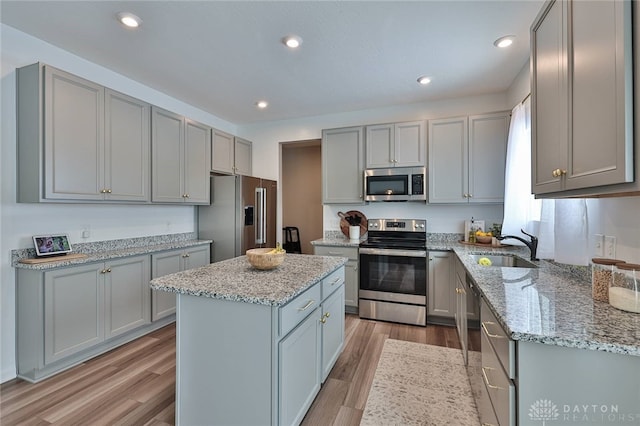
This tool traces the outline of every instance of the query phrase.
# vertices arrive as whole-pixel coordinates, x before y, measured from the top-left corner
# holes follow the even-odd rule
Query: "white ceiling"
[[[59,1],[1,1],[0,5],[2,22],[233,123],[242,124],[365,109],[471,95],[505,91],[529,58],[529,28],[544,0],[462,1]],[[114,17],[121,11],[133,12],[144,20],[138,31],[125,30]],[[296,51],[289,51],[279,41],[290,32],[301,36],[304,44]],[[507,50],[493,47],[494,40],[508,33],[517,36],[514,45]],[[423,88],[415,80],[422,75],[432,77],[432,83]],[[270,102],[267,110],[258,110],[254,103],[262,98]]]

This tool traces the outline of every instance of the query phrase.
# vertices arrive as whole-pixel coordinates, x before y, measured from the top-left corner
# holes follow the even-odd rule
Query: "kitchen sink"
[[[497,267],[505,267],[528,268],[537,268],[537,266],[531,262],[517,256],[511,255],[493,255],[478,254],[470,256],[476,264],[482,258],[488,258],[491,262],[490,266]]]

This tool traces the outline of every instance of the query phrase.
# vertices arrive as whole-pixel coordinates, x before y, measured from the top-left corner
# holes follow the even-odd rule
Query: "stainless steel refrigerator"
[[[253,177],[243,176],[216,175],[211,177],[211,205],[198,207],[198,234],[200,239],[209,239],[214,241],[211,248],[211,263],[243,255],[248,249],[260,247],[275,247],[276,241],[276,212],[277,182],[270,180]]]

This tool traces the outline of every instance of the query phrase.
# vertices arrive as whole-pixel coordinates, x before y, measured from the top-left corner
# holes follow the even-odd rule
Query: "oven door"
[[[427,275],[426,264],[426,251],[420,250],[409,250],[366,248],[361,247],[359,251],[360,285],[359,298],[364,299],[426,306]]]

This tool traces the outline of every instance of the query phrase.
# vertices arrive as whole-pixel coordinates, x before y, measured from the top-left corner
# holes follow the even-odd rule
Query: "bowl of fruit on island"
[[[485,232],[479,230],[475,232],[476,243],[486,244],[490,244],[492,241],[493,234],[491,231]]]
[[[285,257],[286,251],[277,243],[275,248],[258,248],[247,250],[246,255],[248,262],[255,268],[261,270],[268,270],[273,269],[283,263]]]

